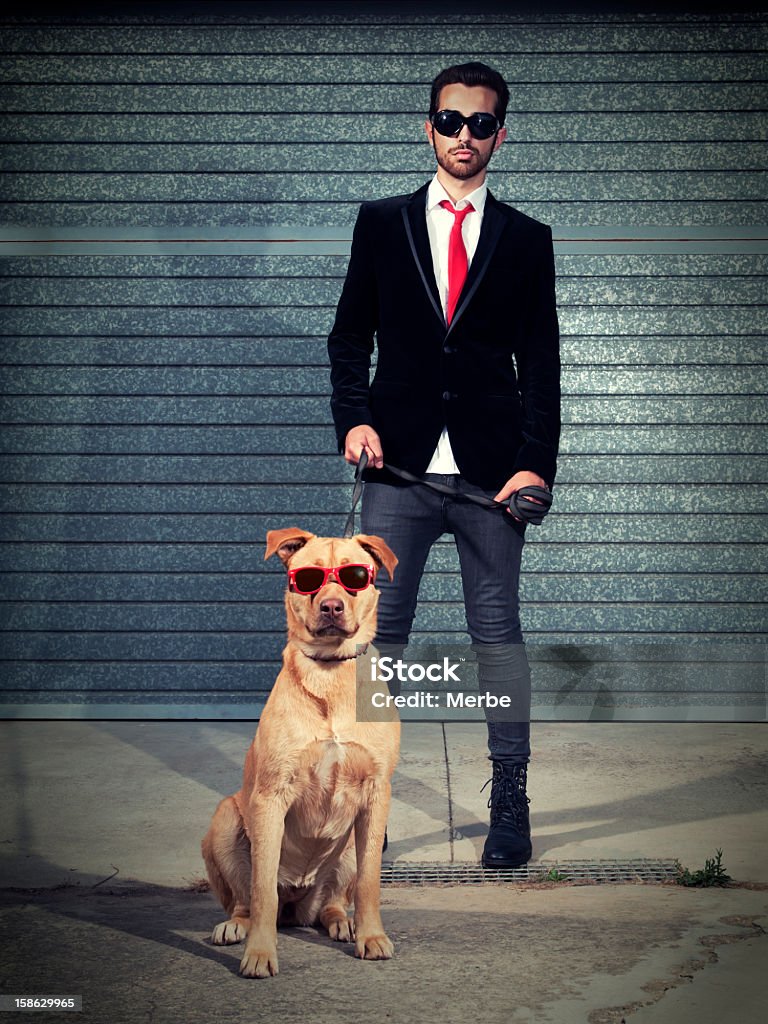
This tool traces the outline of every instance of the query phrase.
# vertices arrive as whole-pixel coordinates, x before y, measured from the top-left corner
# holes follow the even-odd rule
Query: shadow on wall
[[[766,648],[764,644],[711,642],[704,637],[699,641],[663,642],[626,642],[611,644],[529,645],[533,653],[535,695],[550,697],[554,710],[562,709],[562,720],[574,720],[574,709],[584,709],[578,720],[587,721],[631,720],[646,713],[652,719],[664,720],[666,709],[670,720],[681,721],[713,720],[707,709],[717,707],[719,721],[764,721],[766,717]]]

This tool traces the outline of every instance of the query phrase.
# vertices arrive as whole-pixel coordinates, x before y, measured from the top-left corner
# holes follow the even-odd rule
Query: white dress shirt
[[[487,193],[487,186],[485,182],[455,205],[435,175],[428,188],[426,208],[427,226],[435,275],[444,316],[446,312],[448,292],[448,256],[450,235],[455,219],[451,211],[440,206],[441,201],[448,200],[455,209],[460,210],[470,203],[474,210],[464,218],[462,225],[462,236],[467,253],[468,269],[471,264],[479,238]],[[447,430],[444,426],[436,448],[426,472],[447,474],[460,472],[453,455]]]

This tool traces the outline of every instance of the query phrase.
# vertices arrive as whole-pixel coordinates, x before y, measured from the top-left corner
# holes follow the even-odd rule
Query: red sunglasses
[[[346,564],[338,567],[304,567],[289,569],[288,576],[289,582],[295,591],[303,595],[309,595],[317,593],[328,581],[331,577],[349,592],[356,592],[364,590],[374,581],[374,569],[373,565],[357,564]]]

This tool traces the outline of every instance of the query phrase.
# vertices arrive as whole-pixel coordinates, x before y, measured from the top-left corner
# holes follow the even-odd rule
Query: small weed
[[[557,867],[553,867],[547,872],[543,872],[537,881],[544,882],[564,882],[568,881],[568,877],[560,872]]]
[[[681,865],[679,861],[675,861],[678,873],[677,884],[692,887],[726,886],[732,879],[725,871],[722,864],[722,849],[717,849],[715,858],[705,860],[705,868],[692,872]]]

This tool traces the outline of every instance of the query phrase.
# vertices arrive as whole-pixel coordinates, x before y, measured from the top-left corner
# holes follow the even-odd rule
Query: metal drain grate
[[[435,884],[525,883],[546,881],[549,872],[555,870],[564,881],[587,884],[658,883],[676,880],[678,873],[677,862],[673,860],[653,859],[632,860],[592,860],[559,862],[537,861],[518,868],[487,869],[475,862],[444,863],[438,862],[382,862],[382,885],[406,884],[424,886]]]

